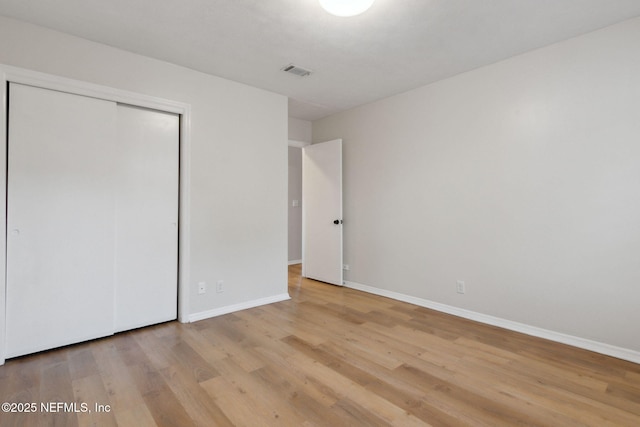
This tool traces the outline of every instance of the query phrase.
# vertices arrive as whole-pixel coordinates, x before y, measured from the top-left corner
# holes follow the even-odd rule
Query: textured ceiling
[[[326,14],[314,0],[0,0],[0,14],[33,23],[95,41],[286,95],[290,98],[290,116],[311,120],[423,85],[640,15],[640,0],[377,0],[369,11],[357,17],[341,18]],[[290,63],[313,69],[314,75],[302,78],[284,73],[279,70]]]

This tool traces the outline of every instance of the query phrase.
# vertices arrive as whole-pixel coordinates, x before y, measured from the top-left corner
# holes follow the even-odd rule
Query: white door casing
[[[343,264],[342,187],[342,139],[305,146],[302,153],[303,196],[303,256],[302,275],[306,277],[341,286],[343,282]]]

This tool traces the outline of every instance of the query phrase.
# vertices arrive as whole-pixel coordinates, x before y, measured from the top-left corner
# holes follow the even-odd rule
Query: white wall
[[[289,117],[288,120],[288,134],[289,140],[311,143],[312,139],[312,124],[310,121]]]
[[[349,281],[633,351],[640,350],[640,28],[639,18],[314,122],[313,142],[344,138],[345,260],[351,267],[345,278]],[[468,291],[463,295],[456,293],[456,280],[465,280]]]
[[[279,95],[103,45],[6,18],[0,16],[0,63],[38,71],[191,104],[191,160],[190,298],[191,313],[208,313],[237,304],[286,294],[287,220],[287,98]],[[209,291],[204,295],[197,295],[197,284],[200,280],[208,283]],[[215,293],[215,282],[224,279],[225,292]]]

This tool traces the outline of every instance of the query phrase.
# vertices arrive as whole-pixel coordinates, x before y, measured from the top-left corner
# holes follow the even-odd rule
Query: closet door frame
[[[9,83],[16,83],[101,99],[124,104],[178,114],[180,118],[179,165],[179,208],[178,231],[178,320],[182,323],[189,323],[189,295],[188,290],[190,257],[189,253],[190,203],[190,104],[155,97],[47,74],[0,64],[0,99],[3,103],[0,107],[0,132],[2,143],[0,147],[0,349],[0,365],[4,364],[6,356],[6,265],[7,255],[6,251],[7,197],[7,146],[8,88]]]

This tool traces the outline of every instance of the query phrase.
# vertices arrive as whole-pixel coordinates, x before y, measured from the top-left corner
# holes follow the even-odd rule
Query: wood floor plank
[[[92,351],[97,364],[106,390],[113,408],[113,412],[117,419],[125,412],[130,411],[138,416],[145,413],[137,408],[145,406],[145,402],[129,374],[126,366],[120,358],[116,347],[111,340],[101,340],[91,343]],[[96,402],[102,403],[96,398]]]
[[[89,376],[93,376],[99,373],[97,364],[90,348],[85,346],[77,346],[69,348],[68,356],[70,375],[73,381],[79,379]]]
[[[298,390],[309,396],[316,402],[317,406],[323,407],[325,411],[337,402],[338,398],[336,391],[330,388],[308,376],[308,372],[298,369],[289,363],[287,358],[296,353],[288,345],[284,344],[282,346],[265,348],[257,348],[257,350],[269,363],[260,370],[269,369],[280,374],[280,376]]]
[[[215,365],[215,361],[223,359],[228,356],[216,343],[205,337],[194,328],[188,328],[181,335],[182,340],[186,343],[205,360]]]
[[[38,406],[40,402],[40,384],[42,379],[41,370],[42,363],[46,362],[46,357],[41,354],[15,359],[15,363],[0,367],[0,394],[2,402],[13,403],[36,403]],[[2,411],[0,414],[0,426],[37,426],[42,419],[38,411],[34,413],[24,413],[6,412]]]
[[[102,426],[109,427],[118,425],[114,414],[112,411],[112,404],[106,392],[102,378],[98,373],[97,375],[83,376],[72,381],[74,396],[76,402],[86,404],[87,411],[81,411],[77,413],[77,421],[79,426]]]
[[[341,399],[332,406],[332,410],[337,412],[337,413],[344,422],[338,425],[347,426],[372,426],[383,427],[387,426],[392,427],[394,425],[377,414],[349,399]]]
[[[60,402],[69,404],[110,405],[110,412],[0,413],[0,426],[224,426],[486,426],[607,426],[640,427],[640,365],[487,325],[394,300],[302,278],[299,266],[289,266],[289,300],[188,324],[169,322],[93,341],[9,360],[0,369],[0,402]]]
[[[40,391],[40,398],[47,407],[47,410],[40,409],[40,418],[43,423],[46,422],[53,426],[68,426],[72,427],[78,425],[76,414],[72,409],[67,410],[64,406],[59,406],[59,404],[72,406],[75,402],[72,387],[59,387],[59,384],[71,384],[71,378],[68,365],[65,359],[58,361],[54,357],[51,363],[44,363],[41,372],[42,377]],[[59,356],[67,352],[59,350],[57,350]]]
[[[297,414],[303,424],[316,425],[340,425],[344,424],[344,420],[328,409],[331,405],[335,404],[336,400],[318,400],[314,389],[310,395],[306,391],[311,389],[305,386],[299,381],[295,377],[283,375],[282,371],[276,370],[268,365],[250,374],[260,381],[265,388],[271,392],[276,392],[281,398],[285,397],[287,406]],[[330,402],[330,406],[326,404]]]
[[[147,363],[142,363],[128,367],[129,374],[139,391],[157,426],[164,427],[192,425],[193,421],[179,401],[173,393],[160,373]]]
[[[337,330],[334,328],[329,329],[326,325],[311,321],[305,316],[293,316],[294,311],[287,312],[287,307],[283,304],[274,304],[269,306],[264,307],[264,310],[272,315],[274,320],[278,322],[278,327],[287,332],[287,335],[296,335],[307,341],[315,344],[319,344],[325,341],[330,334],[330,330]],[[331,323],[330,319],[327,323]]]
[[[257,426],[269,426],[275,424],[279,415],[266,405],[261,399],[257,399],[253,394],[247,392],[241,385],[245,382],[242,378],[249,374],[240,368],[240,380],[235,378],[229,379],[225,376],[220,376],[207,381],[201,384],[202,386],[222,410],[235,426],[244,426],[248,427]]]
[[[411,381],[403,381],[393,374],[391,370],[384,369],[373,361],[352,352],[343,346],[329,342],[312,349],[307,349],[307,354],[315,360],[321,361],[346,377],[354,381],[408,412],[413,414],[418,418],[435,426],[454,425],[459,424],[463,421],[449,414],[454,412],[440,401],[435,400],[432,395],[427,394],[415,387]]]
[[[429,424],[422,421],[416,417],[376,394],[368,392],[364,387],[349,379],[327,366],[304,355],[296,353],[297,354],[287,359],[294,365],[301,369],[308,371],[310,376],[330,387],[334,388],[340,398],[339,401],[351,402],[353,406],[361,407],[390,425],[413,426],[428,426]]]
[[[191,416],[194,425],[205,427],[213,425],[223,427],[233,426],[234,425],[219,407],[194,378],[192,370],[184,365],[180,364],[161,370],[160,373],[166,382],[187,413]]]
[[[563,425],[573,424],[591,426],[618,425],[623,426],[640,424],[640,418],[624,411],[619,410],[604,403],[594,400],[574,391],[566,390],[562,385],[555,386],[539,378],[527,376],[519,372],[507,370],[503,367],[489,366],[485,363],[478,364],[475,360],[468,359],[464,365],[460,367],[460,373],[468,378],[472,376],[477,381],[483,381],[485,390],[489,388],[495,388],[500,391],[516,397],[520,400],[538,408],[538,414],[553,412],[562,416],[564,420]],[[571,424],[569,419],[574,420]],[[477,374],[482,371],[482,375]],[[471,382],[467,380],[465,384]]]
[[[154,419],[149,407],[144,404],[142,405],[138,405],[124,409],[119,409],[113,413],[117,420],[119,426],[133,426],[158,427]]]
[[[150,364],[159,370],[168,368],[173,365],[179,362],[175,354],[171,351],[169,347],[171,343],[177,341],[172,338],[170,338],[168,343],[166,337],[159,336],[156,334],[149,333],[145,334],[138,334],[134,335],[137,346],[143,351],[147,358],[137,362],[140,363],[145,360],[148,360]]]
[[[231,358],[248,373],[264,366],[264,362],[258,357],[256,355],[252,347],[249,346],[245,347],[241,342],[237,342],[225,335],[225,332],[228,332],[228,328],[220,324],[216,324],[216,329],[208,329],[202,332],[204,336],[215,340],[218,346],[227,354],[227,358]],[[217,366],[219,362],[217,362],[215,366]]]

